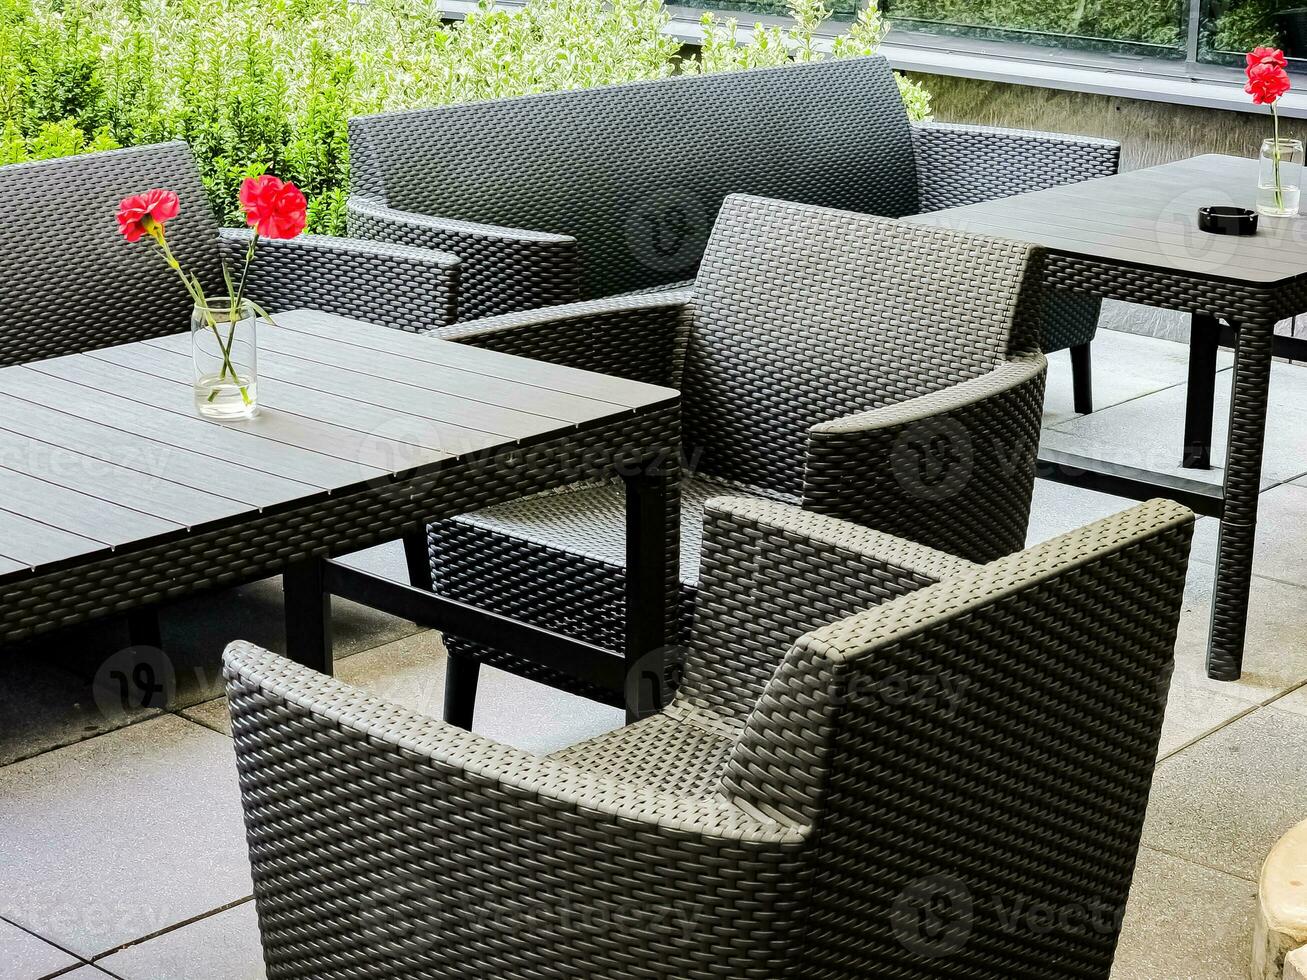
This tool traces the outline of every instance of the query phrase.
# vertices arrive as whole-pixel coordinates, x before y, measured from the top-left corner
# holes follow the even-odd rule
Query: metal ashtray
[[[1198,224],[1200,229],[1206,232],[1223,235],[1251,235],[1256,233],[1259,216],[1257,212],[1249,209],[1231,206],[1206,206],[1198,209]]]

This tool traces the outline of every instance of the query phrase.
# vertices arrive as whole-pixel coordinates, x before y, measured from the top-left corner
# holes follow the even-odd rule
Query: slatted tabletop
[[[442,470],[467,459],[614,425],[614,421],[677,404],[675,391],[378,327],[323,313],[296,310],[259,327],[259,415],[248,421],[219,422],[198,417],[193,405],[189,335],[178,335],[0,369],[0,590],[50,571],[231,526],[271,509],[287,509]]]
[[[1307,269],[1307,219],[1261,219],[1256,236],[1220,236],[1202,232],[1197,227],[1197,208],[1209,205],[1255,206],[1258,161],[1223,155],[1205,155],[1173,163],[1021,195],[911,217],[903,220],[1036,243],[1056,252],[1243,283],[1276,285],[1301,277]]]

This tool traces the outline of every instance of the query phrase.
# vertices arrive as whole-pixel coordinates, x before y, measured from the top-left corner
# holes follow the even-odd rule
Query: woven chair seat
[[[553,754],[550,758],[590,774],[653,790],[685,797],[708,797],[719,791],[719,781],[732,749],[743,729],[743,723],[708,712],[675,704],[662,713],[574,745]]]
[[[560,491],[537,495],[452,519],[455,523],[606,564],[618,571],[624,569],[626,524],[624,491],[618,482],[576,485]],[[681,481],[681,533],[680,578],[685,585],[693,585],[698,579],[699,550],[705,502],[715,496],[740,492],[741,488],[699,477],[689,477]]]

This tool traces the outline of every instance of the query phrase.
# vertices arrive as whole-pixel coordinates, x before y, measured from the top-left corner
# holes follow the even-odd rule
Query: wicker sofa
[[[723,205],[694,288],[560,306],[479,321],[447,334],[463,343],[630,376],[682,390],[683,467],[679,622],[668,623],[668,636],[682,637],[693,606],[703,501],[726,490],[790,501],[974,560],[991,560],[1025,543],[1040,425],[1046,359],[1037,352],[1040,259],[1031,247],[865,215],[745,196],[731,196]],[[621,652],[625,641],[623,494],[618,484],[581,485],[433,524],[405,540],[414,585]],[[619,703],[622,692],[598,689],[519,652],[493,649],[448,634],[447,720],[470,726],[479,664],[486,663],[589,697]],[[671,650],[669,688],[675,687],[677,655]]]
[[[675,702],[660,714],[542,759],[405,710],[246,644],[229,646],[224,666],[268,980],[296,977],[443,978],[575,977],[758,980],[888,977],[1105,978],[1109,974],[1149,792],[1168,685],[1193,515],[1178,504],[1155,500],[984,567],[791,505],[728,497],[706,505],[700,603],[684,683]]]
[[[933,124],[909,124],[890,65],[880,56],[706,76],[697,76],[363,117],[350,120],[351,178],[348,218],[351,236],[442,249],[463,259],[458,318],[465,320],[653,288],[694,278],[719,206],[728,193],[745,193],[893,217],[946,208],[1116,173],[1120,147],[1108,141],[1050,134]],[[1089,346],[1097,325],[1099,302],[1062,295],[1049,300],[1042,350],[1072,349],[1077,411],[1091,411]]]
[[[191,302],[175,275],[149,247],[125,243],[115,228],[114,214],[121,198],[156,186],[171,189],[179,195],[182,212],[169,223],[169,242],[178,259],[210,289],[222,289],[221,260],[225,252],[238,265],[248,244],[247,232],[218,229],[189,147],[183,141],[0,167],[0,205],[6,217],[9,245],[0,261],[0,365],[15,364],[188,330]],[[308,235],[289,241],[263,241],[246,289],[269,311],[305,307],[354,316],[406,330],[433,328],[451,321],[455,306],[458,258],[424,248]]]

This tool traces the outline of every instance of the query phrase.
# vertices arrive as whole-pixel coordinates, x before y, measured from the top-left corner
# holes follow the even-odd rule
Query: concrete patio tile
[[[203,976],[204,980],[264,980],[265,974],[254,902],[248,901],[119,951],[96,961],[96,965],[124,980],[154,980]]]
[[[82,962],[77,957],[6,921],[0,919],[0,976],[8,980],[38,980]]]
[[[1109,329],[1100,329],[1092,345],[1094,405],[1097,411],[1187,381],[1188,344]],[[1073,409],[1072,376],[1069,350],[1050,353],[1044,410],[1045,424],[1055,424],[1077,418]],[[1233,364],[1233,352],[1222,350],[1218,364],[1223,369]]]
[[[164,647],[177,675],[177,692],[172,707],[182,707],[218,697],[222,690],[220,662],[222,650],[233,639],[244,639],[276,651],[284,648],[283,596],[279,577],[263,580],[211,596],[198,597],[167,608],[162,619]],[[332,602],[334,650],[338,659],[419,631],[419,627],[412,623],[337,597]]]
[[[1291,483],[1275,487],[1262,493],[1259,501],[1255,558],[1255,570],[1257,574],[1279,579],[1290,583],[1307,585],[1307,486]]]
[[[231,741],[175,715],[165,715],[0,769],[0,827],[4,827],[4,845],[0,852],[0,915],[87,959],[247,896],[252,892]]]
[[[1112,980],[1199,980],[1230,980],[1247,976],[1256,901],[1256,884],[1142,846],[1140,850],[1111,975]]]
[[[1187,674],[1178,672],[1172,677],[1159,745],[1158,757],[1164,758],[1244,714],[1256,709],[1257,705],[1246,698],[1216,690],[1207,684],[1193,684]]]
[[[1254,882],[1262,860],[1280,835],[1307,816],[1307,718],[1266,706],[1240,718],[1180,752],[1162,761],[1156,769],[1143,839],[1148,846]]]
[[[1227,420],[1229,411],[1229,372],[1221,373],[1216,388],[1212,459],[1215,470],[1202,471],[1179,468],[1186,392],[1183,386],[1168,388],[1045,429],[1044,443],[1053,448],[1209,482],[1220,482],[1220,468],[1224,463]],[[1307,370],[1300,365],[1273,364],[1263,475],[1264,487],[1307,474]]]
[[[81,672],[73,672],[60,665],[61,653],[79,659],[92,647],[107,657],[123,645],[117,634],[105,641],[80,630],[38,644],[28,644],[5,651],[0,660],[0,766],[99,735],[160,713],[158,708],[140,708],[102,697],[97,703],[92,675]]]
[[[1247,634],[1242,677],[1234,682],[1215,681],[1206,677],[1206,654],[1209,634],[1214,566],[1194,560],[1190,566],[1176,646],[1176,673],[1172,685],[1184,684],[1255,703],[1264,703],[1307,680],[1307,589],[1255,574],[1251,583]]]
[[[113,980],[112,975],[89,964],[72,971],[58,975],[58,980]]]
[[[1291,691],[1272,703],[1276,709],[1300,715],[1307,716],[1307,684]]]
[[[476,733],[542,755],[624,725],[622,710],[565,693],[486,666],[481,671],[474,725]],[[432,630],[357,654],[337,664],[336,677],[381,698],[434,718],[441,718],[446,654],[439,633]],[[230,726],[225,699],[218,699],[182,712],[194,720],[230,734]]]

